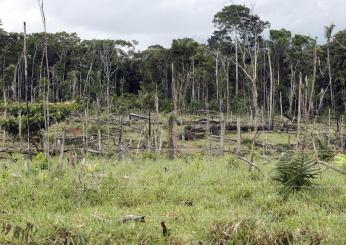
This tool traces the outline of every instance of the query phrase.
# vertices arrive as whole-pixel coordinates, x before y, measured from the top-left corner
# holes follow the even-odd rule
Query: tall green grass
[[[21,244],[161,244],[167,243],[176,244],[245,244],[328,244],[345,244],[346,181],[344,176],[323,170],[313,183],[313,187],[293,194],[286,201],[279,193],[279,187],[273,180],[275,161],[257,164],[265,174],[249,173],[246,164],[228,156],[218,158],[196,155],[169,161],[162,157],[137,157],[122,162],[109,158],[87,158],[87,165],[74,168],[66,166],[61,171],[56,167],[58,160],[54,158],[49,169],[37,169],[33,164],[27,173],[24,167],[24,159],[18,159],[16,163],[2,161],[0,169],[0,243]],[[129,214],[144,215],[146,223],[127,222],[122,224],[118,219]],[[160,224],[164,220],[170,231],[170,237],[163,237]]]

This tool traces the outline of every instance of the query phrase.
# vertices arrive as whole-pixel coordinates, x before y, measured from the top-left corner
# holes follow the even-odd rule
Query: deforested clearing
[[[264,0],[250,1],[245,5],[188,0],[182,1],[117,1],[83,2],[51,1],[38,0],[35,4],[4,0],[0,7],[0,208],[0,244],[277,244],[346,244],[346,130],[344,121],[346,109],[346,31],[339,28],[345,25],[338,16],[345,4],[322,0],[307,9],[303,3],[297,8],[290,2],[276,1],[271,8],[281,15],[265,12]],[[214,25],[212,33],[209,26],[200,27],[207,20]],[[81,34],[64,32],[76,28]],[[273,28],[277,23],[287,23],[281,28]],[[316,20],[312,28],[310,17]]]

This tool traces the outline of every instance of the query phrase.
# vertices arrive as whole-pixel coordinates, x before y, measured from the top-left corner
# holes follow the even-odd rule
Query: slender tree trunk
[[[50,159],[49,138],[49,103],[50,79],[50,75],[48,57],[48,41],[46,24],[46,20],[44,10],[43,0],[39,0],[39,4],[44,30],[44,53],[46,65],[47,85],[47,91],[43,99],[44,103],[44,111],[45,123],[44,144],[45,152],[48,158],[49,159]]]
[[[308,115],[309,116],[313,109],[313,100],[315,92],[316,75],[317,65],[317,44],[316,44],[314,49],[313,60],[313,73],[311,89],[310,94],[309,106]]]
[[[6,90],[3,91],[4,101],[5,110],[4,113],[4,118],[6,121],[7,117],[7,103]],[[3,135],[3,147],[5,147],[6,139],[6,131],[4,128]]]
[[[252,142],[252,146],[250,160],[252,164],[254,160],[255,149],[255,145],[258,131],[258,101],[257,82],[257,75],[258,55],[258,48],[257,37],[255,40],[255,45],[253,58],[252,85],[253,103],[254,111],[253,116],[254,114],[254,130]],[[249,169],[253,171],[253,165],[249,165]]]
[[[272,68],[271,57],[270,50],[268,50],[268,58],[270,74],[270,84],[269,107],[269,120],[270,128],[273,129],[273,125],[274,103],[273,96],[274,80]]]
[[[341,138],[340,136],[341,143],[340,145],[342,150],[344,150],[345,146],[344,141],[344,116],[341,116],[341,120],[340,131]]]
[[[63,132],[62,141],[60,149],[59,165],[59,169],[62,170],[63,166],[64,153],[65,149],[65,141],[66,133],[66,129],[64,126]]]
[[[334,95],[332,79],[331,60],[330,62],[330,51],[329,42],[330,42],[328,39],[327,48],[327,62],[328,68],[329,82],[331,102],[331,105],[334,111],[335,106]]]
[[[225,133],[225,120],[223,100],[221,98],[220,100],[220,140],[219,153],[222,155],[224,153],[224,149]]]
[[[174,63],[172,63],[172,86],[171,90],[172,90],[173,107],[174,113],[177,113],[178,111],[178,98],[176,88],[176,81],[175,76]]]
[[[191,97],[192,101],[195,101],[196,97],[195,99],[195,65],[194,56],[192,59],[192,99]]]
[[[219,101],[219,53],[217,50],[215,61],[215,71],[216,87],[216,91],[217,89],[216,93],[217,101]]]
[[[174,114],[171,114],[168,120],[168,159],[172,160],[174,159],[175,151],[175,132],[176,118]]]
[[[295,72],[293,68],[293,66],[291,63],[290,68],[291,66],[291,70],[290,87],[289,104],[289,115],[292,116],[293,114],[293,103],[294,99],[295,83]]]
[[[302,73],[300,73],[299,76],[299,83],[298,100],[298,107],[297,124],[297,149],[299,148],[301,141],[300,143],[301,127],[301,113],[302,95],[302,88],[303,84],[302,79]]]
[[[158,153],[160,153],[162,148],[162,142],[161,129],[160,122],[159,105],[159,100],[157,90],[157,88],[156,87],[155,100],[156,118],[156,151]]]
[[[237,127],[237,154],[240,154],[241,140],[241,127],[240,117],[239,98],[239,69],[238,50],[238,42],[236,38],[236,40],[236,79],[236,109]]]
[[[30,160],[31,158],[30,137],[30,133],[29,114],[29,107],[28,102],[29,104],[28,91],[28,85],[29,87],[28,80],[28,73],[27,54],[27,33],[26,22],[24,22],[24,45],[23,49],[24,65],[24,76],[25,92],[26,110],[26,117],[27,135],[27,148],[29,155]]]
[[[329,107],[328,114],[328,146],[330,146],[331,134],[331,110]]]
[[[152,125],[151,116],[151,112],[149,108],[149,113],[148,128],[148,146],[147,148],[148,152],[151,152],[152,144]]]
[[[281,92],[279,93],[280,99],[280,117],[282,120],[283,116],[283,106],[282,97],[282,93]]]

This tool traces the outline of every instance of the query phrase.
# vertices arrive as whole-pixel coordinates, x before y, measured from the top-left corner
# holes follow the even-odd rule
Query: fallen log
[[[103,152],[98,151],[90,149],[87,149],[86,151],[93,154],[103,155]]]
[[[149,118],[150,117],[136,114],[129,114],[129,120],[135,120],[133,119],[138,120],[149,120]]]
[[[129,222],[127,221],[132,221],[141,222],[141,223],[145,222],[145,216],[139,215],[128,215],[126,216],[125,216],[119,219],[119,222],[124,223]]]
[[[202,124],[198,124],[197,126],[188,126],[184,129],[186,129],[194,133],[205,133],[207,130],[206,126]],[[240,130],[243,132],[251,131],[255,130],[255,127],[252,125],[247,124],[245,125],[241,125]],[[213,132],[219,132],[221,127],[219,123],[211,123],[214,124],[210,126],[210,131]],[[236,131],[237,129],[237,124],[229,123],[225,127],[227,131]],[[265,124],[263,125],[258,125],[258,131],[267,131],[271,130],[270,125]]]

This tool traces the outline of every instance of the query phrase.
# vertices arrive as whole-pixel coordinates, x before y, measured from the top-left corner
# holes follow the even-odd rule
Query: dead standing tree
[[[236,61],[232,60],[236,64],[236,68],[240,68],[247,80],[251,82],[252,102],[252,116],[254,123],[254,132],[252,142],[251,157],[250,162],[253,162],[254,158],[254,150],[258,128],[257,126],[258,122],[258,93],[257,89],[258,79],[258,60],[260,48],[259,43],[259,36],[269,25],[269,23],[261,20],[258,16],[253,14],[253,5],[251,9],[241,5],[231,5],[223,8],[223,10],[216,14],[213,21],[217,29],[214,33],[216,40],[221,40],[225,43],[234,44],[229,42],[231,39],[236,45]],[[238,50],[240,51],[241,61],[238,63]],[[250,169],[254,167],[249,163]],[[238,77],[236,82],[238,87]]]
[[[116,46],[112,41],[105,41],[102,46],[100,53],[100,57],[103,65],[103,69],[106,80],[106,87],[107,119],[107,143],[109,147],[110,143],[110,127],[109,129],[110,119],[111,106],[110,95],[110,83],[111,79],[116,72],[117,71],[117,67],[114,68],[115,59],[116,53],[117,55]]]
[[[41,14],[41,17],[44,29],[44,53],[45,59],[46,71],[47,81],[45,80],[47,83],[45,87],[46,87],[47,91],[44,92],[43,101],[44,114],[45,122],[44,145],[45,152],[48,157],[50,152],[49,147],[49,103],[50,79],[50,75],[48,57],[48,40],[46,24],[46,19],[44,9],[44,4],[43,0],[38,0],[38,2]]]
[[[29,102],[28,94],[29,90],[28,77],[28,73],[27,54],[27,33],[26,22],[24,22],[24,43],[23,48],[24,68],[24,77],[25,91],[26,111],[27,115],[26,113],[27,139],[27,148],[29,155],[30,160],[31,158],[30,137],[30,133],[29,116]]]
[[[325,29],[325,37],[327,40],[327,64],[328,68],[329,84],[330,94],[331,104],[334,111],[335,107],[335,102],[334,97],[333,84],[332,82],[333,78],[331,65],[330,54],[330,42],[332,38],[332,34],[335,27],[334,23],[329,26],[326,26]]]
[[[168,159],[172,160],[174,159],[175,151],[175,141],[176,133],[175,135],[176,121],[176,116],[173,114],[169,116],[168,123]]]
[[[258,59],[259,48],[258,37],[256,33],[254,36],[254,43],[253,47],[249,47],[249,44],[246,38],[243,44],[243,48],[240,49],[243,55],[242,65],[239,66],[245,75],[251,82],[252,99],[253,113],[253,122],[254,130],[252,140],[251,153],[250,158],[250,162],[253,162],[254,158],[255,145],[258,131],[258,111],[259,113],[258,104],[258,99],[257,82],[258,78],[257,73]],[[250,60],[250,65],[246,65],[246,56],[248,56]],[[253,169],[253,165],[249,165],[251,170]]]

